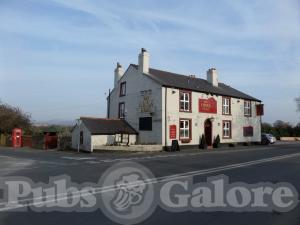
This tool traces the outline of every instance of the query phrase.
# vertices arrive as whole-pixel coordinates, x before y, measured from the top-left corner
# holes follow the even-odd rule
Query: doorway
[[[210,119],[207,119],[204,124],[204,133],[207,145],[208,146],[212,146],[212,123]]]

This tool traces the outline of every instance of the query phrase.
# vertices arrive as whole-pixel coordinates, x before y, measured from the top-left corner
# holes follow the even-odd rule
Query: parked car
[[[272,134],[262,133],[261,138],[261,142],[263,145],[274,144],[276,141],[276,139]]]

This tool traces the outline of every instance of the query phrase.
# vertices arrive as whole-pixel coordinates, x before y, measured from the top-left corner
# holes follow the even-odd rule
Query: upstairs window
[[[120,96],[125,96],[126,94],[126,82],[122,82],[120,85]]]
[[[180,104],[179,102],[180,107],[180,111],[185,112],[191,112],[191,92],[184,91],[180,91]]]
[[[232,126],[231,121],[223,121],[223,138],[225,139],[229,139],[231,138],[232,130]]]
[[[251,101],[244,101],[244,115],[248,117],[252,116],[251,115]]]
[[[119,103],[119,118],[121,119],[125,118],[125,103],[123,102],[124,103]]]
[[[222,102],[222,114],[225,115],[230,115],[231,113],[231,99],[228,97],[223,97]]]

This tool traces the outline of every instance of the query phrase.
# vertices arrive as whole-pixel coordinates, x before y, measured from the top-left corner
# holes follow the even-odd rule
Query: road
[[[195,182],[205,181],[208,176],[227,175],[231,182],[243,182],[250,183],[269,182],[273,183],[284,182],[289,182],[300,192],[300,144],[294,143],[290,144],[286,143],[270,146],[252,147],[239,149],[238,147],[230,150],[194,151],[175,153],[130,153],[122,154],[102,153],[93,154],[22,149],[0,148],[0,179],[16,176],[28,177],[35,182],[48,182],[49,177],[65,174],[71,177],[73,182],[79,183],[90,182],[97,182],[106,169],[119,162],[127,162],[132,161],[140,163],[147,168],[158,178],[183,175],[193,177]],[[241,224],[245,225],[249,224],[300,224],[300,206],[298,205],[294,210],[285,213],[247,212],[190,212],[172,213],[158,207],[150,217],[140,224],[170,224],[174,225],[191,224]],[[12,210],[5,210],[0,213],[0,225],[38,224],[48,225],[61,224],[84,225],[93,224],[116,224],[104,215],[100,209],[93,212],[35,212],[29,209],[25,212],[16,212]]]

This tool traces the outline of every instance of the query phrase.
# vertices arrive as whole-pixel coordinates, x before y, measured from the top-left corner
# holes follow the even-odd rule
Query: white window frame
[[[180,139],[190,139],[191,136],[189,135],[191,135],[190,131],[191,133],[191,123],[190,125],[191,121],[188,119],[180,119],[180,123],[179,128],[180,128],[179,133]],[[183,130],[183,134],[182,136],[182,132]],[[184,126],[181,126],[182,125]]]
[[[230,115],[231,111],[231,104],[230,106],[231,102],[231,99],[227,97],[223,97],[222,102],[222,111],[224,115]]]
[[[231,138],[232,130],[232,125],[231,121],[223,121],[223,138]]]
[[[247,116],[251,116],[252,112],[251,114],[251,101],[249,101],[245,100],[244,103],[244,115]]]
[[[190,112],[191,110],[191,93],[189,92],[180,91],[180,111],[186,112]],[[183,95],[183,100],[182,98]],[[183,108],[182,106],[183,104]],[[187,108],[186,106],[187,104]]]

